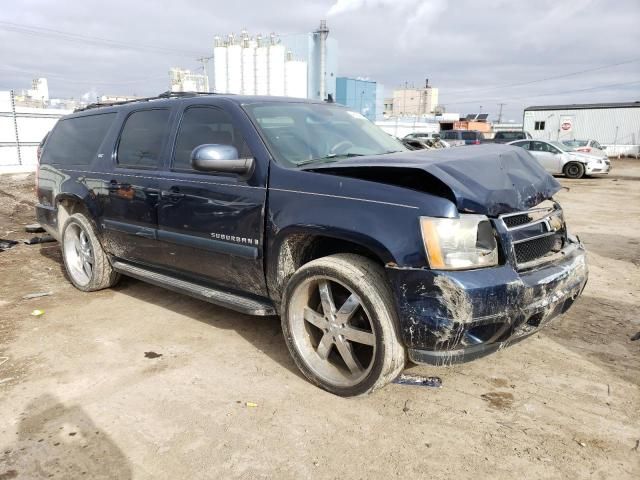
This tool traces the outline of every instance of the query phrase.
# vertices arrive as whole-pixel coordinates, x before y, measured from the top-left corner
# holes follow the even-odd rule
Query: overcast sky
[[[170,66],[198,69],[197,57],[211,55],[213,36],[248,29],[251,34],[275,32],[281,34],[312,31],[323,18],[327,19],[331,37],[339,41],[339,75],[368,77],[384,84],[388,92],[405,81],[419,86],[427,76],[431,84],[440,88],[440,100],[448,110],[465,114],[480,111],[496,115],[500,101],[505,103],[505,119],[521,120],[524,105],[640,100],[640,0],[480,0],[282,0],[252,1],[182,0],[174,2],[119,0],[22,0],[18,2],[4,2],[0,11],[0,90],[27,88],[32,77],[48,77],[51,96],[80,98],[84,94],[127,94],[152,95],[168,89],[168,70]]]

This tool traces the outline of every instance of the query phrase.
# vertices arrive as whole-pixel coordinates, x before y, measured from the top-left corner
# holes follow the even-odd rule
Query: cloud
[[[28,87],[32,77],[48,77],[51,96],[79,98],[83,93],[153,95],[168,89],[168,71],[173,65],[198,70],[197,57],[211,55],[214,35],[237,32],[246,27],[251,33],[297,33],[315,30],[320,19],[327,18],[331,37],[339,41],[339,75],[369,77],[383,83],[388,91],[406,81],[420,85],[427,76],[431,84],[440,87],[440,98],[450,111],[471,112],[483,104],[483,111],[497,113],[497,103],[505,102],[508,118],[521,118],[523,105],[538,103],[563,103],[638,99],[637,84],[577,93],[557,93],[640,80],[640,61],[563,79],[496,89],[491,87],[517,84],[640,57],[636,50],[640,42],[640,1],[618,0],[614,9],[608,0],[591,0],[516,2],[509,0],[317,0],[306,2],[294,0],[249,1],[195,0],[167,3],[162,9],[151,8],[149,2],[77,0],[24,0],[3,5],[0,15],[0,89]],[[11,30],[3,21],[81,35],[72,38],[53,33],[42,35]],[[82,35],[110,39],[121,46],[83,41]]]

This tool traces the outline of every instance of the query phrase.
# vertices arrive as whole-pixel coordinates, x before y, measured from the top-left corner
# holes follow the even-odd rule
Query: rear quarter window
[[[170,113],[168,109],[153,109],[151,110],[141,110],[131,113],[125,122],[117,148],[117,161],[120,166],[131,168],[154,169],[159,167],[162,148],[169,129],[169,121]]]
[[[41,160],[41,164],[68,165],[89,165],[97,155],[98,150],[115,119],[116,113],[101,114],[69,118],[59,121],[47,141]]]

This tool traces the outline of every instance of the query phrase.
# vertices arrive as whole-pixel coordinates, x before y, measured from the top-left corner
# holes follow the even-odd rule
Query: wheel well
[[[57,207],[58,214],[57,221],[57,226],[59,234],[62,235],[62,229],[65,223],[70,216],[76,213],[88,213],[88,209],[84,203],[78,199],[66,197],[58,200]]]
[[[381,265],[385,263],[377,254],[370,249],[357,243],[342,239],[331,237],[316,235],[294,234],[286,238],[280,247],[277,264],[276,277],[276,287],[275,298],[281,297],[288,279],[303,265],[315,259],[339,253],[351,253],[366,257]]]

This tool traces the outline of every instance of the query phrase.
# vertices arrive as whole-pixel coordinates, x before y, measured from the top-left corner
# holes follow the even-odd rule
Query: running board
[[[127,263],[120,261],[113,261],[112,266],[118,272],[135,278],[176,292],[181,293],[227,308],[249,315],[264,316],[278,315],[273,306],[268,303],[215,289],[204,286],[152,271]]]

